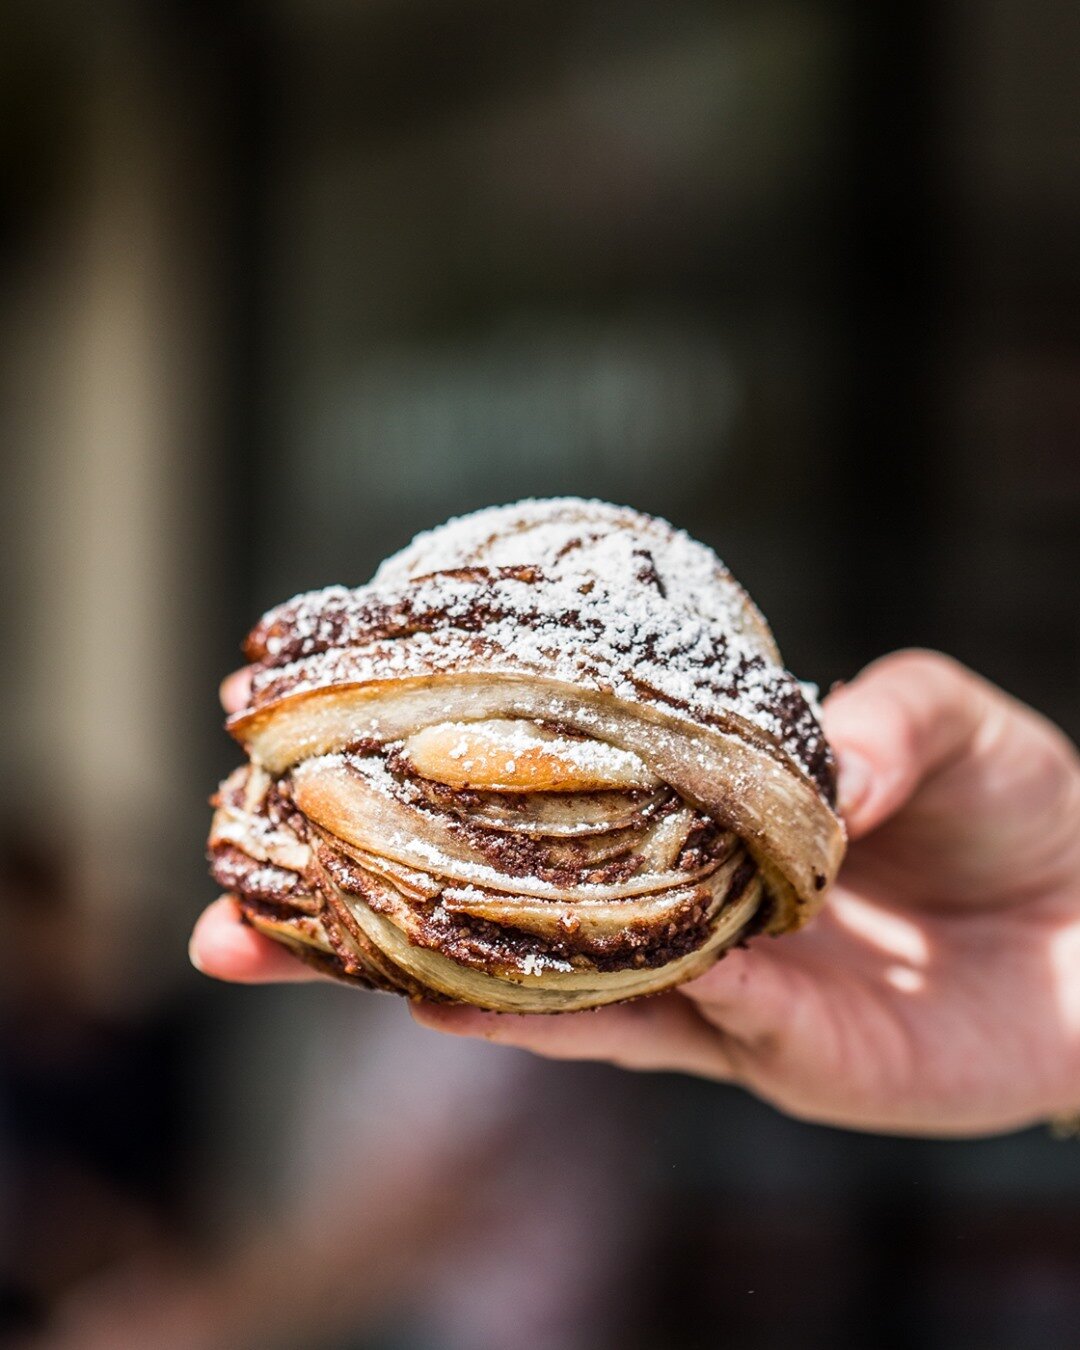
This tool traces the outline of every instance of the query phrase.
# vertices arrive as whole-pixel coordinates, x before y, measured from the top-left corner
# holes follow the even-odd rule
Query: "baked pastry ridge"
[[[785,671],[765,620],[712,551],[659,519],[603,503],[557,498],[484,510],[428,532],[383,564],[370,585],[310,592],[268,612],[245,641],[253,676],[249,703],[227,723],[249,760],[220,786],[209,844],[214,878],[238,899],[245,920],[327,971],[353,983],[506,1011],[567,1011],[654,993],[701,973],[729,946],[759,932],[780,933],[799,926],[816,910],[844,855],[844,831],[835,811],[835,767],[810,690]]]

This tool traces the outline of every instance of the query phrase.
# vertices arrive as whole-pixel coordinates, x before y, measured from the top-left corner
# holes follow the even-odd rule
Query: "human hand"
[[[412,1004],[414,1018],[432,1029],[520,1046],[551,1057],[610,1061],[628,1068],[681,1070],[740,1084],[791,1114],[822,1122],[871,1130],[934,1134],[976,1134],[1012,1128],[1080,1105],[1080,758],[1054,725],[947,657],[913,650],[884,657],[825,701],[825,727],[840,760],[840,804],[853,845],[821,915],[804,931],[729,952],[709,973],[669,994],[631,1004],[554,1017],[497,1014],[446,1005]],[[223,898],[203,915],[192,938],[193,960],[210,975],[250,981],[311,978],[313,973],[276,944],[243,927],[231,901]],[[228,707],[243,703],[242,674],[222,691]]]

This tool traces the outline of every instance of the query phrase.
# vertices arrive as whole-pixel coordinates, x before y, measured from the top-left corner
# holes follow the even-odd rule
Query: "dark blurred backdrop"
[[[352,1011],[373,998],[334,989],[242,990],[212,986],[185,965],[186,932],[212,891],[202,860],[207,794],[238,757],[221,732],[215,688],[261,608],[309,586],[366,580],[382,555],[453,512],[527,495],[594,494],[670,517],[716,547],[768,614],[791,667],[826,687],[890,647],[927,643],[950,651],[1080,733],[1080,8],[1066,0],[917,0],[895,11],[836,0],[546,0],[280,0],[210,3],[9,1],[0,14],[0,357],[4,662],[0,1186],[3,1214],[2,1325],[13,1334],[50,1328],[85,1288],[124,1326],[116,1277],[149,1251],[165,1270],[232,1259],[240,1229],[292,1222],[274,1183],[296,1160],[283,1104],[335,1043],[313,1033],[331,1019],[340,1038],[395,1035],[390,1014]],[[584,1344],[653,1347],[1058,1347],[1080,1344],[1080,1148],[1033,1133],[971,1144],[875,1140],[788,1122],[730,1089],[567,1066],[524,1067],[510,1054],[506,1073],[609,1114],[596,1157],[619,1161],[610,1186],[569,1205],[547,1248],[505,1246],[507,1264],[534,1268],[541,1306],[550,1252],[576,1230],[584,1271],[600,1246]],[[356,1256],[369,1304],[283,1332],[286,1344],[442,1349],[460,1342]],[[430,1281],[453,1237],[470,1171],[454,1162],[400,1204],[443,1215],[445,1241],[401,1237],[401,1261]],[[500,1111],[507,1091],[472,1049],[467,1061]],[[571,1332],[530,1339],[528,1320],[502,1333],[566,1350]],[[539,1153],[535,1185],[557,1187],[559,1160]],[[170,1273],[138,1297],[176,1302]],[[376,1169],[387,1140],[375,1123],[365,1148]]]

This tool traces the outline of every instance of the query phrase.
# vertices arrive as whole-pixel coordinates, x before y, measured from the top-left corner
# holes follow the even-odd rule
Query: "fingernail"
[[[845,751],[840,757],[838,785],[838,807],[840,814],[846,817],[853,815],[865,801],[869,794],[873,776],[871,765],[860,754]]]
[[[193,967],[201,973],[205,973],[204,969],[197,955],[195,938],[194,934],[189,941],[188,952],[189,959]]]

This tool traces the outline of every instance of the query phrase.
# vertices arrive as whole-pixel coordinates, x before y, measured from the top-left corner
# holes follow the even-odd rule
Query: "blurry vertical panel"
[[[138,920],[163,865],[177,792],[189,794],[186,719],[199,634],[193,609],[201,565],[194,507],[202,485],[200,452],[205,393],[199,387],[200,286],[189,254],[198,193],[187,169],[184,119],[176,117],[164,60],[136,30],[104,22],[89,44],[81,166],[57,263],[62,269],[62,293],[52,319],[51,378],[34,476],[35,510],[30,538],[33,597],[27,660],[31,662],[24,754],[39,816],[57,823],[94,933]],[[95,969],[107,986],[117,975],[106,962]]]

